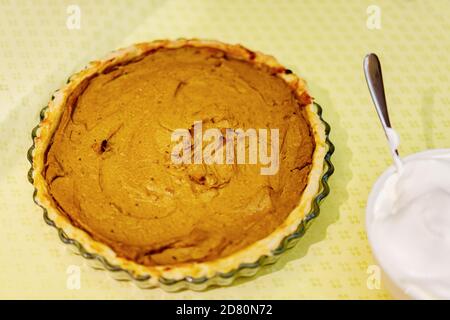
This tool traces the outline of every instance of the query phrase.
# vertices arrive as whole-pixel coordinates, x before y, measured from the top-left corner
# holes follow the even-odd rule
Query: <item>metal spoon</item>
[[[364,59],[363,65],[365,76],[370,93],[377,112],[387,138],[394,163],[399,171],[402,169],[402,163],[398,153],[399,140],[399,136],[392,127],[389,118],[384,88],[380,61],[375,53],[369,53]]]

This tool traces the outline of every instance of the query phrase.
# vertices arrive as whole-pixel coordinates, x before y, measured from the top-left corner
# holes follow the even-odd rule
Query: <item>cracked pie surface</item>
[[[270,254],[284,237],[294,230],[310,208],[312,199],[317,193],[326,150],[324,128],[315,112],[303,81],[277,63],[273,58],[244,48],[210,41],[178,40],[140,44],[115,52],[105,60],[95,62],[71,78],[67,85],[56,93],[39,127],[33,158],[33,176],[39,204],[46,208],[57,225],[91,251],[100,254],[113,263],[138,274],[149,274],[154,280],[161,276],[178,279],[187,276],[210,276],[218,272],[226,272],[244,262],[251,262],[260,256]],[[201,119],[204,129],[217,128],[222,132],[229,128],[277,128],[279,132],[279,169],[273,176],[260,174],[261,164],[174,164],[171,158],[173,144],[170,133],[180,128],[192,131],[192,124]]]

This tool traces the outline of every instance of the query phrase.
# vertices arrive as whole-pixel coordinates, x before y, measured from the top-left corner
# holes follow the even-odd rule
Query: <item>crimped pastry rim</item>
[[[205,262],[197,262],[163,266],[146,266],[117,256],[113,250],[106,245],[93,239],[84,231],[72,225],[70,221],[55,205],[49,192],[43,172],[45,165],[45,154],[64,111],[68,97],[82,81],[95,76],[97,73],[120,64],[126,64],[132,60],[162,48],[178,48],[186,46],[215,48],[224,51],[228,56],[255,64],[268,66],[295,91],[298,97],[308,95],[304,81],[278,63],[273,57],[249,50],[240,45],[231,45],[216,41],[192,39],[179,39],[174,41],[166,40],[157,40],[152,42],[136,44],[113,52],[101,60],[92,62],[83,70],[71,76],[63,87],[55,92],[47,107],[41,113],[41,121],[33,131],[33,145],[28,155],[32,165],[29,175],[30,181],[35,186],[34,201],[43,208],[46,221],[58,229],[61,238],[64,242],[74,244],[83,256],[100,261],[106,269],[113,271],[123,271],[134,280],[145,281],[145,287],[167,286],[184,280],[188,283],[204,283],[208,285],[208,280],[220,275],[223,279],[231,278],[235,271],[260,261],[262,257],[268,258],[278,255],[277,251],[285,239],[295,234],[311,213],[313,203],[323,187],[324,168],[328,166],[327,177],[332,173],[332,164],[325,162],[332,152],[333,147],[327,138],[327,125],[320,117],[320,107],[311,103],[305,107],[316,146],[314,151],[312,167],[308,177],[308,182],[297,206],[288,216],[285,221],[266,237],[228,256]],[[219,280],[214,284],[221,284]]]

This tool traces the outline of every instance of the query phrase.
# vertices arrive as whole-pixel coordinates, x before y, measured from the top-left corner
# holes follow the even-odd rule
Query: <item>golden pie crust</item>
[[[48,217],[71,238],[77,241],[89,252],[102,256],[111,264],[128,271],[135,277],[149,277],[149,285],[158,286],[160,279],[209,278],[217,274],[230,272],[244,263],[253,263],[262,256],[271,256],[284,237],[293,233],[310,210],[313,199],[318,192],[327,150],[325,128],[306,90],[304,81],[278,63],[273,57],[249,50],[239,45],[230,45],[215,41],[181,39],[174,41],[158,41],[138,44],[114,52],[103,60],[93,62],[84,70],[72,76],[66,85],[55,93],[36,132],[32,157],[33,183],[36,189],[35,201],[47,210]],[[231,184],[226,173],[215,171],[211,185],[198,178],[198,172],[185,172],[179,180],[186,183],[176,187],[182,204],[178,207],[160,195],[167,192],[172,198],[174,190],[160,179],[165,174],[158,174],[158,168],[146,167],[143,171],[123,159],[133,158],[143,162],[143,151],[154,150],[149,146],[133,151],[125,150],[125,140],[137,142],[124,133],[121,142],[110,139],[125,123],[134,123],[135,128],[141,125],[144,136],[146,124],[132,121],[143,117],[110,112],[108,106],[118,107],[121,94],[137,94],[126,87],[149,76],[138,72],[155,65],[162,67],[151,71],[155,74],[169,71],[179,59],[187,59],[195,67],[178,68],[178,73],[171,75],[179,80],[158,84],[147,81],[143,91],[154,97],[166,88],[181,99],[178,108],[186,108],[187,114],[196,105],[206,112],[212,127],[232,126],[219,107],[205,107],[216,98],[213,93],[210,101],[188,101],[194,92],[204,90],[210,85],[212,93],[215,85],[223,89],[225,100],[234,96],[227,93],[223,81],[233,81],[236,72],[247,81],[247,88],[258,86],[259,76],[268,87],[263,88],[277,97],[273,107],[280,101],[286,101],[278,120],[276,114],[270,117],[274,122],[265,126],[283,126],[283,116],[295,106],[302,106],[290,125],[303,143],[305,152],[298,153],[299,148],[285,151],[286,161],[292,160],[289,168],[284,168],[280,159],[280,171],[285,176],[290,172],[289,184],[279,186],[275,180],[267,187],[254,172],[242,174],[241,184]],[[186,126],[193,118],[177,117],[173,110],[154,117],[159,123],[154,127],[149,127],[148,132],[158,132],[158,128],[168,126],[172,129]],[[159,192],[153,202],[137,197],[134,186],[150,179],[155,182],[151,184],[151,192]],[[200,68],[212,66],[217,74],[203,82],[198,79],[199,69],[195,63],[202,58],[212,60]],[[283,194],[283,187],[288,195],[273,197],[256,197],[256,203],[242,191],[250,183],[258,195],[269,189],[273,193]],[[218,199],[216,185],[221,178],[231,185],[229,195],[222,191]],[[112,220],[101,212],[102,206],[113,205],[118,212]],[[265,124],[257,121],[259,113],[247,114],[243,110],[238,116],[249,117],[251,125]],[[214,223],[207,215],[210,209],[223,215],[225,220]],[[94,156],[112,159],[112,165],[99,168]],[[152,229],[155,220],[148,221],[146,212],[155,212],[155,219],[168,222]],[[127,197],[114,199],[121,186],[129,186]],[[249,210],[249,202],[260,216],[239,214],[239,210]],[[296,100],[294,104],[283,96],[284,87],[289,89]],[[119,76],[137,71],[137,77],[114,82]],[[297,119],[304,117],[310,137],[303,139],[305,128]],[[105,113],[108,119],[96,133],[95,127]],[[80,207],[92,209],[91,214],[74,214]],[[292,175],[297,175],[300,192],[296,195]],[[244,90],[241,95],[256,102],[257,98]],[[132,166],[132,176],[126,176],[129,171],[123,169],[124,163]],[[192,94],[183,98],[181,89],[190,89]],[[182,219],[190,212],[197,212],[192,219]],[[160,141],[155,133],[151,140],[157,145]],[[201,203],[212,203],[203,210]],[[130,219],[140,222],[131,227]],[[92,111],[97,102],[102,108]],[[233,84],[233,89],[240,90],[239,84]],[[260,121],[264,121],[265,114],[261,111]],[[232,198],[243,194],[241,201]],[[77,134],[88,139],[77,140]],[[260,99],[268,98],[259,91]],[[199,195],[209,199],[196,200]],[[74,107],[80,108],[74,117]],[[283,200],[267,204],[268,200]],[[96,194],[95,189],[100,183],[101,187]],[[200,171],[200,178],[208,175]],[[158,186],[166,187],[162,193]],[[296,144],[290,138],[289,145]],[[233,202],[237,203],[233,212]]]

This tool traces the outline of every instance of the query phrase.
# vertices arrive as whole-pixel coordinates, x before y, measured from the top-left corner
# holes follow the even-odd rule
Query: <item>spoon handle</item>
[[[396,132],[392,129],[389,117],[388,112],[384,88],[380,61],[374,53],[371,53],[365,56],[363,66],[365,75],[369,90],[377,112],[388,140],[393,159],[399,171],[401,170],[402,166],[398,152],[399,138]]]
[[[385,130],[386,130],[386,127],[391,128],[391,124],[389,119],[384,88],[382,75],[381,66],[380,62],[376,54],[371,53],[365,56],[364,63],[364,72],[371,96],[377,111],[379,117]]]

